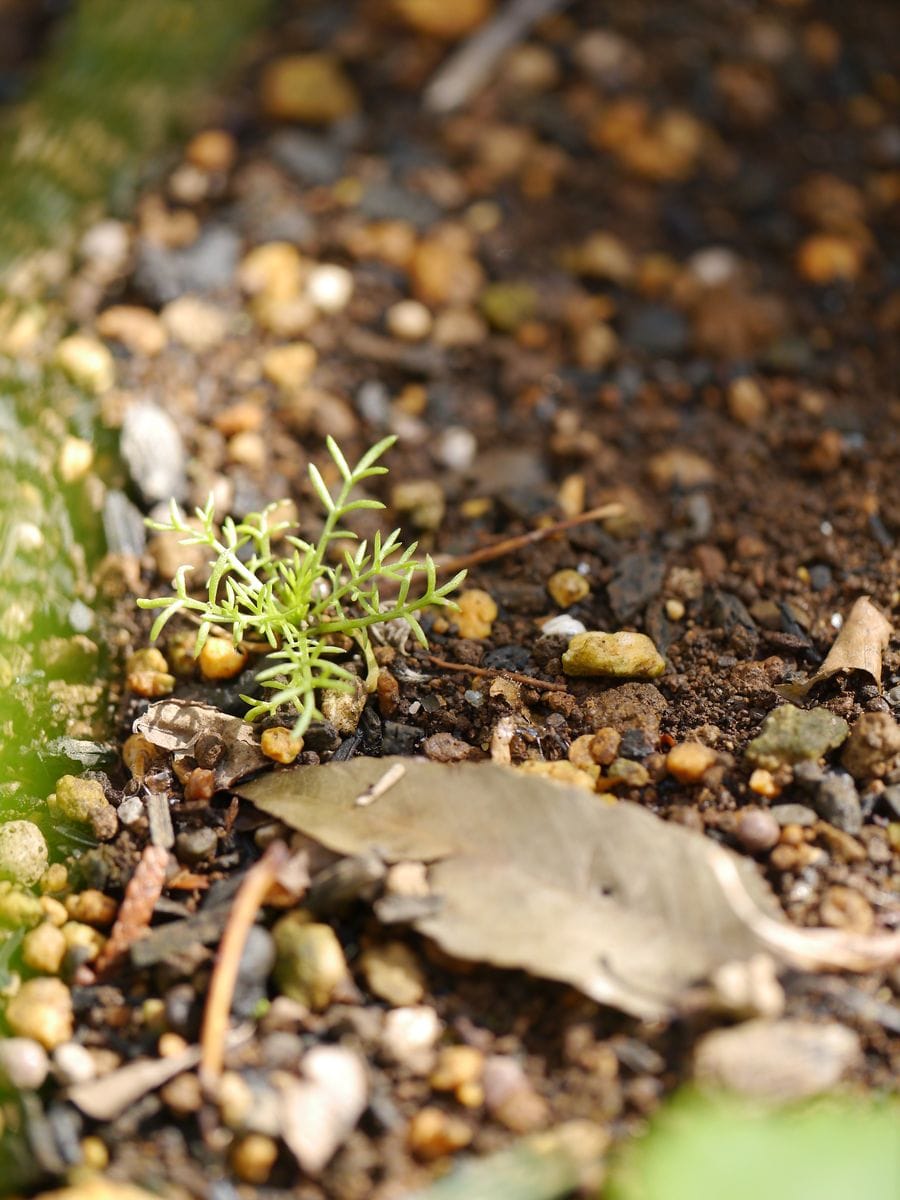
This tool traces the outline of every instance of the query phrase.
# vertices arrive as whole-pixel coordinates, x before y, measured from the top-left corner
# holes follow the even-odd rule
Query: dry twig
[[[439,575],[452,574],[460,570],[498,559],[534,543],[553,537],[560,533],[593,521],[600,521],[621,516],[625,510],[619,502],[611,502],[570,518],[499,541],[467,554],[442,559],[436,557],[435,565]]]
[[[427,660],[441,669],[468,673],[474,675],[495,678],[503,678],[539,691],[554,692],[563,692],[567,690],[564,685],[534,678],[530,676],[497,668],[488,668],[467,664],[456,663],[427,654]]]
[[[273,842],[259,861],[249,870],[236,895],[221,941],[210,981],[200,1040],[201,1050],[200,1075],[205,1088],[210,1088],[222,1074],[227,1036],[229,1015],[242,953],[250,930],[269,891],[276,882],[280,871],[289,859],[288,847],[283,842]]]

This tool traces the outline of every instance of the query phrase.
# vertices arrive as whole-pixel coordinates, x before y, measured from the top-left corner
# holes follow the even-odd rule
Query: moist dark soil
[[[181,499],[199,505],[211,490],[236,517],[288,496],[306,532],[319,520],[306,469],[312,461],[334,480],[323,438],[332,433],[351,460],[388,432],[400,435],[376,495],[388,505],[358,529],[395,526],[437,555],[458,556],[614,501],[620,515],[581,524],[471,569],[463,587],[486,591],[498,609],[484,637],[438,612],[425,617],[431,657],[473,669],[451,672],[417,647],[378,647],[385,682],[349,736],[317,725],[298,762],[394,753],[489,759],[498,720],[513,717],[512,762],[565,760],[576,737],[612,726],[623,737],[618,756],[645,767],[647,781],[614,794],[752,855],[792,922],[887,932],[897,928],[898,840],[891,768],[855,782],[863,824],[835,831],[815,809],[814,787],[783,767],[755,777],[743,751],[781,698],[777,688],[814,672],[862,594],[890,617],[898,601],[898,202],[900,198],[900,82],[889,61],[900,23],[893,4],[607,4],[581,0],[543,22],[456,113],[429,115],[422,97],[447,45],[385,15],[386,5],[287,4],[245,79],[225,98],[215,125],[233,137],[237,160],[211,172],[179,159],[128,223],[130,265],[92,290],[89,260],[73,282],[69,311],[88,330],[103,310],[126,303],[161,315],[168,336],[158,354],[113,340],[117,386],[101,398],[105,422],[116,428],[131,403],[150,400],[172,419],[189,457]],[[173,1196],[290,1195],[345,1200],[398,1197],[445,1172],[455,1152],[482,1154],[509,1145],[521,1132],[583,1117],[624,1142],[690,1074],[697,1039],[730,1019],[705,1010],[649,1025],[597,1006],[573,991],[517,973],[450,961],[418,937],[406,935],[444,1039],[520,1062],[539,1116],[515,1119],[433,1087],[429,1076],[378,1055],[387,1002],[372,993],[358,965],[363,948],[392,939],[364,902],[329,917],[356,981],[321,1012],[286,1016],[276,1001],[229,1063],[261,1096],[305,1047],[334,1042],[361,1051],[370,1072],[370,1107],[318,1179],[304,1177],[281,1142],[269,1173],[254,1178],[245,1140],[192,1085],[150,1093],[108,1123],[84,1119],[48,1085],[42,1094],[45,1181],[77,1158],[79,1141],[110,1160],[106,1175]],[[156,1052],[161,1032],[196,1041],[215,942],[141,969],[129,965],[93,987],[73,982],[77,1040],[111,1065]],[[153,928],[192,917],[259,858],[261,816],[227,792],[183,794],[187,776],[162,767],[151,785],[169,795],[178,855],[198,829],[216,831],[214,849],[174,865]],[[896,973],[782,976],[788,1017],[842,1023],[858,1035],[862,1052],[842,1085],[859,1094],[893,1089],[900,1054]],[[293,244],[307,262],[337,263],[352,275],[353,295],[342,308],[280,327],[248,296],[240,262],[255,245]],[[166,593],[158,550],[120,544],[99,577],[117,612],[107,638],[123,666],[115,717],[121,743],[151,701],[124,686],[126,655],[147,645],[149,624],[133,596]],[[316,129],[274,117],[260,82],[272,61],[318,49],[333,52],[358,93],[343,119]],[[541,628],[563,612],[590,630],[636,630],[650,635],[668,665],[660,679],[627,683],[567,677],[560,662],[568,638]],[[891,641],[879,682],[860,672],[826,682],[808,697],[851,723],[900,703],[900,644]],[[99,886],[117,899],[151,833],[142,819],[70,863],[69,887]],[[177,659],[173,625],[159,644],[177,675],[174,696],[238,712],[253,673],[218,684]],[[315,346],[318,362],[310,379],[279,388],[264,358],[273,347],[298,340]],[[716,764],[690,785],[667,771],[666,751],[685,740],[712,747]],[[738,822],[742,811],[791,804],[775,843],[759,849]],[[168,305],[195,294],[222,328],[205,342]],[[386,313],[409,296],[424,304],[430,331],[414,340]],[[590,590],[563,609],[547,584],[561,569],[575,569]],[[142,791],[123,766],[101,778],[115,805]],[[440,1133],[416,1139],[416,1115],[436,1107]],[[130,504],[147,513],[155,500],[123,476]],[[449,248],[428,271],[414,255],[421,245]],[[403,497],[417,480],[429,485],[428,504]]]

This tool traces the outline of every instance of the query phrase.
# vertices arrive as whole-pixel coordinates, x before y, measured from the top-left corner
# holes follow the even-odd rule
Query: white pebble
[[[127,227],[119,221],[108,219],[94,225],[88,229],[81,240],[80,251],[83,258],[104,274],[111,275],[124,268],[129,252],[129,233]]]
[[[144,804],[142,800],[139,796],[131,796],[122,801],[118,808],[118,816],[121,823],[124,827],[131,827],[141,820],[144,815]]]
[[[402,1064],[416,1073],[426,1073],[431,1069],[436,1044],[443,1032],[443,1024],[434,1009],[425,1005],[394,1008],[386,1014],[380,1045],[382,1054],[391,1061]]]
[[[562,614],[548,619],[541,627],[542,634],[549,636],[573,637],[577,634],[586,632],[586,627],[581,621],[566,614]]]
[[[327,313],[336,313],[342,311],[350,301],[354,290],[354,280],[350,271],[338,264],[320,264],[311,271],[306,284],[307,294],[316,308]]]
[[[428,309],[418,301],[408,299],[397,302],[388,309],[385,318],[388,331],[394,336],[404,341],[414,342],[421,341],[428,337],[432,328],[432,316]]]
[[[688,269],[697,281],[707,287],[721,286],[734,278],[740,271],[740,260],[732,251],[724,247],[713,246],[705,248],[692,255],[688,263]]]
[[[96,1067],[90,1052],[83,1046],[76,1042],[66,1042],[56,1047],[52,1052],[53,1074],[61,1085],[66,1086],[88,1082],[96,1077]]]
[[[468,469],[474,460],[477,450],[477,441],[473,433],[467,428],[460,426],[452,426],[444,430],[437,441],[435,452],[436,456],[443,466],[451,470],[463,471]]]

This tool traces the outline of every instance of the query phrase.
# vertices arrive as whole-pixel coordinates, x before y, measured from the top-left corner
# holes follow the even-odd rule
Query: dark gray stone
[[[144,241],[139,247],[135,281],[142,294],[154,304],[163,305],[189,292],[208,292],[229,286],[233,278],[241,249],[241,239],[237,232],[224,226],[214,225],[204,229],[194,243],[184,249],[173,249]]]
[[[837,828],[851,835],[859,834],[863,822],[860,799],[853,779],[848,773],[836,772],[828,775],[819,785],[812,797],[812,806],[821,818]]]

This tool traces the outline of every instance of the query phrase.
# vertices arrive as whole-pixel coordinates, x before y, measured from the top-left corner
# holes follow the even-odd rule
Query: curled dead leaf
[[[892,625],[866,595],[855,602],[835,641],[820,668],[804,682],[779,685],[775,690],[787,699],[798,700],[805,698],[814,687],[840,673],[848,674],[855,671],[860,671],[870,676],[880,690],[883,653],[887,646],[892,632]]]

